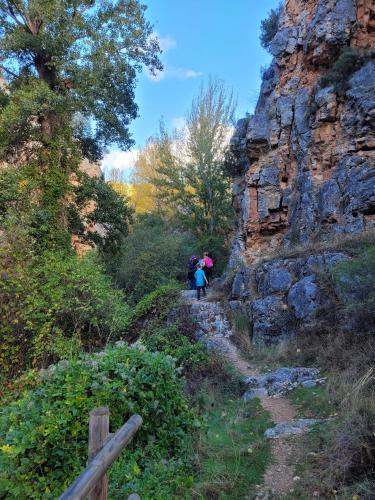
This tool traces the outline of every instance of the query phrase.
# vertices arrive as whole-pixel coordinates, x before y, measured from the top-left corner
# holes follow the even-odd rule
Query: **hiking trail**
[[[195,291],[182,291],[182,297],[184,301],[191,305],[191,311],[197,322],[196,331],[197,338],[205,343],[208,347],[218,352],[244,377],[253,377],[262,375],[257,368],[250,365],[242,356],[238,348],[230,339],[233,334],[231,324],[227,316],[224,306],[213,298],[213,291],[209,289],[205,298],[197,301]],[[264,484],[259,490],[255,499],[268,499],[270,493],[279,497],[293,492],[295,473],[296,444],[287,437],[279,437],[271,440],[272,460],[268,465],[264,475]],[[288,399],[282,396],[259,395],[264,410],[269,412],[272,420],[275,424],[294,423],[296,415],[296,411]]]

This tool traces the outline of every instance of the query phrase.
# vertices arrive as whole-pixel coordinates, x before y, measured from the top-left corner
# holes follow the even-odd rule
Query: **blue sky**
[[[238,101],[237,118],[243,117],[246,112],[252,112],[256,103],[261,80],[260,69],[270,63],[270,55],[260,46],[259,37],[261,20],[265,18],[270,9],[278,6],[279,0],[188,0],[143,0],[148,6],[146,14],[148,20],[152,23],[164,49],[161,57],[166,71],[155,80],[146,74],[140,75],[136,93],[136,101],[139,107],[139,116],[130,127],[135,143],[135,152],[144,146],[147,139],[157,131],[159,121],[162,115],[167,127],[179,126],[194,96],[198,93],[201,83],[207,81],[210,74],[224,80],[227,86],[233,89]],[[116,167],[130,172],[135,154],[112,151],[103,165],[106,169]]]

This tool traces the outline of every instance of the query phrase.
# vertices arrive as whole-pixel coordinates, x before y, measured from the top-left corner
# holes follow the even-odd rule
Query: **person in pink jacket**
[[[214,264],[212,257],[210,256],[208,252],[204,252],[203,257],[204,269],[208,282],[210,282],[212,275]]]

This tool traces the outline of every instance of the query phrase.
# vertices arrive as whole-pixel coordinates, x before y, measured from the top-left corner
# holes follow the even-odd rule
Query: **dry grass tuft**
[[[280,247],[275,251],[269,254],[257,262],[257,266],[268,261],[280,258],[291,258],[302,257],[308,255],[317,254],[328,251],[341,251],[349,254],[350,255],[355,255],[358,251],[362,250],[364,246],[371,245],[375,245],[375,230],[369,230],[358,234],[335,234],[328,240],[310,240],[307,244],[296,245],[292,247]]]

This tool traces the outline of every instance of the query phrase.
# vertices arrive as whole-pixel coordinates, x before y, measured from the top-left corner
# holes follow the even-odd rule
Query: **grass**
[[[375,230],[372,229],[358,234],[340,234],[332,235],[329,240],[325,240],[309,241],[308,243],[299,245],[297,244],[290,247],[281,247],[267,255],[264,258],[257,261],[257,267],[268,261],[276,259],[301,257],[309,255],[318,254],[327,251],[342,251],[354,256],[366,246],[370,246],[375,244]]]
[[[333,403],[330,399],[329,395],[325,386],[320,386],[313,388],[308,388],[301,386],[288,394],[288,398],[297,410],[297,414],[298,418],[326,418],[335,415],[335,408]]]
[[[232,314],[233,336],[233,341],[237,346],[240,350],[243,355],[247,358],[251,355],[252,349],[251,339],[252,333],[252,324],[251,320],[247,314],[243,312],[237,311]]]
[[[262,407],[258,399],[246,402],[221,387],[211,388],[203,387],[200,396],[200,404],[204,406],[206,411],[207,431],[200,436],[196,449],[198,467],[194,485],[192,498],[199,499],[214,499],[253,498],[257,485],[261,484],[265,469],[270,459],[270,446],[264,436],[264,431],[272,425],[268,414]]]
[[[243,351],[244,354],[251,365],[258,368],[264,372],[273,371],[281,367],[289,367],[294,364],[290,354],[292,348],[290,343],[280,343],[280,344],[268,346],[252,346],[247,352]]]

